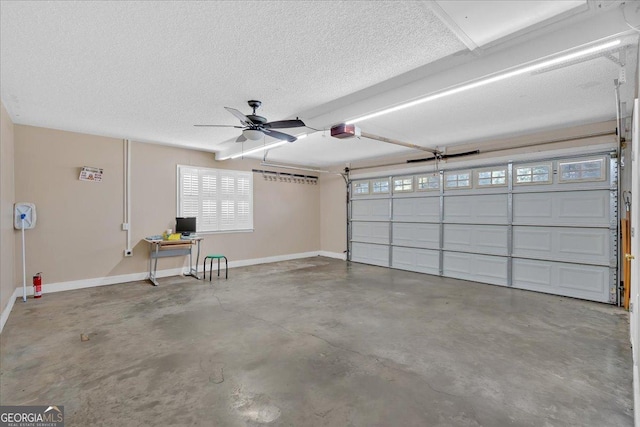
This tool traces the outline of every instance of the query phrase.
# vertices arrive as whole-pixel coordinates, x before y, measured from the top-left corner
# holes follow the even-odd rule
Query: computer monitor
[[[196,217],[176,217],[176,225],[175,232],[187,236],[193,233],[196,234]]]

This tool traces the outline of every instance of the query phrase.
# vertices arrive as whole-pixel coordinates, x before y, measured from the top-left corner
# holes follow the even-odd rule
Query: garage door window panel
[[[535,165],[524,165],[515,167],[514,180],[514,184],[519,185],[551,184],[553,181],[553,173],[551,164],[539,164]]]
[[[394,181],[394,193],[407,192],[412,192],[413,190],[413,177],[404,177],[400,178],[395,178]]]
[[[431,174],[429,175],[422,175],[417,177],[416,180],[417,187],[417,191],[436,191],[440,189],[440,174]]]
[[[389,193],[389,180],[387,179],[380,179],[376,180],[373,180],[371,184],[372,191],[370,192],[373,194],[385,194]]]
[[[598,159],[593,159],[580,161],[562,162],[559,163],[559,182],[562,183],[583,182],[592,181],[604,181],[606,178],[606,171],[603,157]]]
[[[366,195],[370,194],[370,182],[368,181],[357,181],[359,182],[354,182],[353,186],[353,190],[355,195]]]
[[[484,187],[507,186],[507,177],[506,168],[499,168],[501,169],[483,170],[477,171],[476,182],[477,187]]]
[[[445,189],[452,189],[471,188],[471,182],[472,184],[471,175],[470,171],[465,172],[449,173],[445,175]]]

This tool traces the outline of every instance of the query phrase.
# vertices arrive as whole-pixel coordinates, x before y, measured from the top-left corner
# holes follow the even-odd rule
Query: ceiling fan
[[[274,129],[301,127],[306,126],[304,122],[298,119],[267,122],[267,119],[256,114],[256,109],[262,105],[261,101],[255,100],[249,100],[248,104],[253,110],[253,114],[245,115],[236,109],[228,107],[223,107],[241,121],[242,126],[232,125],[209,125],[205,124],[199,125],[193,125],[200,127],[230,127],[243,129],[242,134],[236,140],[236,142],[243,142],[247,140],[251,140],[256,141],[261,139],[265,135],[278,139],[290,142],[298,140],[295,136],[273,130]]]

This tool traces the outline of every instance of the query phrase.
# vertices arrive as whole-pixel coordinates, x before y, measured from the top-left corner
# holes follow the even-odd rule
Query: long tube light
[[[274,148],[290,143],[289,141],[283,140],[267,145],[263,145],[246,151],[223,157],[217,160],[221,160],[235,159],[243,156],[252,154],[260,152],[266,150]],[[306,138],[309,134],[304,134],[296,137],[296,141]]]
[[[407,108],[448,96],[503,80],[542,69],[601,51],[617,46],[621,43],[620,38],[612,41],[548,60],[511,71],[459,86],[430,95],[373,113],[362,116],[346,121],[346,124],[351,124],[369,119]]]

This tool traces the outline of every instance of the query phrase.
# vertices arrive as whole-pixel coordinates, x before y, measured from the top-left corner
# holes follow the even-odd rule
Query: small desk
[[[154,286],[159,286],[156,279],[157,263],[158,258],[189,255],[189,271],[184,275],[194,277],[198,280],[197,267],[199,259],[200,249],[200,242],[204,239],[201,237],[191,237],[193,238],[179,240],[143,239],[150,244],[149,269],[149,279]],[[192,262],[192,250],[195,245],[197,249],[195,268]]]

